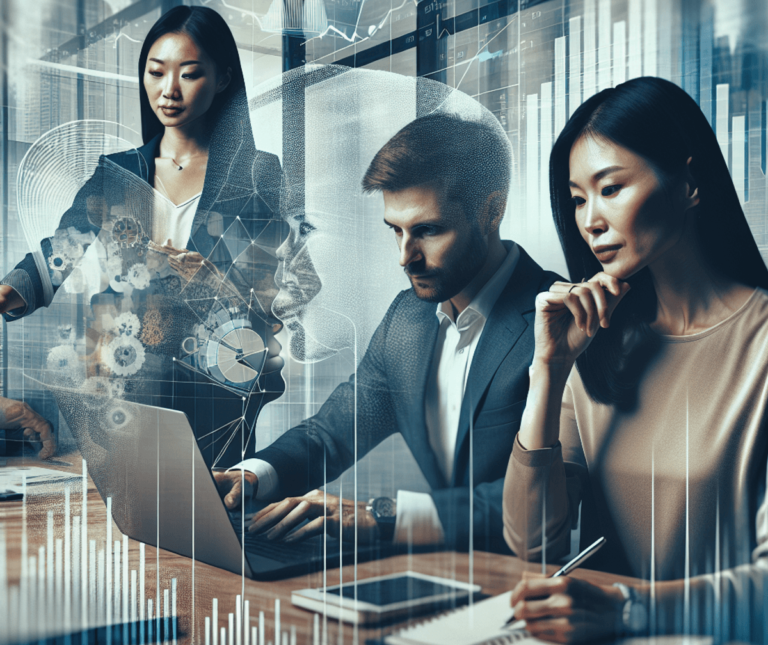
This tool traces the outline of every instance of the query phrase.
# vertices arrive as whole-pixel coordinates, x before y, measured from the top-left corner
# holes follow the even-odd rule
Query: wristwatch
[[[366,510],[372,515],[376,522],[379,529],[379,535],[382,540],[391,541],[394,534],[396,519],[396,503],[395,499],[388,497],[378,497],[376,498],[371,498],[366,506]]]
[[[622,594],[624,598],[624,604],[621,613],[621,621],[622,633],[635,635],[645,632],[648,626],[648,614],[646,606],[641,599],[641,595],[637,590],[622,583],[616,583],[613,584]]]

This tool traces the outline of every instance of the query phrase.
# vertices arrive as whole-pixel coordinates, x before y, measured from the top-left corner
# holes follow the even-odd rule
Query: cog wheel
[[[145,350],[142,344],[134,336],[123,336],[121,335],[110,342],[105,349],[103,358],[104,362],[111,372],[117,376],[130,376],[139,371],[145,360]]]
[[[133,246],[144,237],[141,224],[135,219],[131,217],[121,217],[114,222],[112,230],[112,236],[114,241],[124,247],[129,246]]]
[[[117,316],[114,320],[115,329],[119,335],[129,337],[131,336],[138,337],[141,330],[141,324],[137,315],[131,312],[126,312]]]

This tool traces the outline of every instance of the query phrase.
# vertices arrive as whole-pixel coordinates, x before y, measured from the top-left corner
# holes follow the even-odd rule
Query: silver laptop
[[[87,463],[88,470],[102,498],[111,497],[114,520],[122,532],[132,538],[214,566],[257,579],[272,579],[305,574],[323,567],[334,567],[353,562],[354,546],[328,536],[318,536],[299,543],[288,545],[248,533],[240,512],[229,513],[223,503],[211,473],[206,465],[186,416],[183,412],[122,401],[49,385]],[[358,561],[389,555],[394,551],[392,545],[380,545],[358,548]],[[252,503],[246,506],[247,511],[258,510],[261,506]]]

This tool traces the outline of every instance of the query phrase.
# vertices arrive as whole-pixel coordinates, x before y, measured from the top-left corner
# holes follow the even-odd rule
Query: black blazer
[[[502,508],[503,480],[525,403],[529,384],[528,369],[532,361],[534,345],[533,326],[536,294],[547,289],[559,276],[541,269],[521,247],[518,264],[487,320],[472,361],[462,405],[451,481],[446,481],[429,444],[424,407],[426,386],[439,326],[434,303],[419,300],[411,289],[399,293],[376,331],[355,376],[338,386],[317,414],[287,432],[273,444],[255,455],[277,469],[281,495],[300,495],[323,484],[324,452],[328,482],[342,474],[354,461],[354,439],[357,432],[358,459],[394,432],[401,432],[427,480],[446,536],[447,547],[468,549],[470,494],[474,491],[474,548],[510,552],[503,539]],[[470,421],[473,428],[473,478],[470,482]],[[354,413],[354,392],[357,384],[357,426]]]

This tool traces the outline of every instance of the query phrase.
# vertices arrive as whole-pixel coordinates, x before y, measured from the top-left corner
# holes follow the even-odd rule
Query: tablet
[[[292,593],[292,604],[346,622],[357,624],[374,624],[402,616],[408,616],[432,610],[456,606],[469,601],[469,597],[481,593],[480,586],[443,578],[408,571],[383,576],[358,580],[356,585],[357,599],[355,603],[355,584],[351,582],[319,589],[303,589]]]

